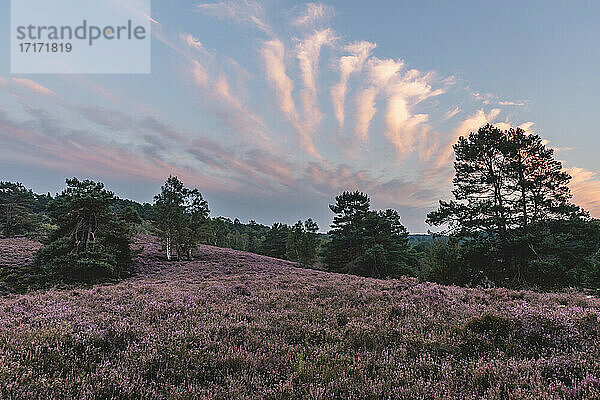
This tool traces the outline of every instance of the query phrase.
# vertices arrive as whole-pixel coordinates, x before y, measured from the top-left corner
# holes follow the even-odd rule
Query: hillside
[[[419,282],[414,279],[378,280],[298,268],[289,262],[229,249],[201,246],[195,261],[165,263],[154,238],[142,235],[136,242],[144,249],[138,258],[137,275],[122,282],[74,290],[53,290],[0,297],[0,398],[316,398],[342,398],[537,399],[558,398],[581,399],[600,398],[600,299],[576,294],[539,294],[523,291],[466,289]],[[36,244],[23,240],[0,242],[0,266],[28,262]]]

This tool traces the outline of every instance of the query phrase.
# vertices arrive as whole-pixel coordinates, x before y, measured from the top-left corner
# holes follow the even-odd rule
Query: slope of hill
[[[138,260],[138,274],[117,284],[98,285],[88,289],[43,291],[0,298],[0,398],[348,398],[539,399],[556,398],[583,399],[600,398],[600,300],[577,294],[539,294],[522,291],[465,289],[418,282],[414,279],[378,280],[297,268],[292,263],[228,249],[202,246],[195,261],[165,263],[155,239],[144,235],[137,240],[144,249]],[[10,262],[10,253],[1,245],[0,264]]]

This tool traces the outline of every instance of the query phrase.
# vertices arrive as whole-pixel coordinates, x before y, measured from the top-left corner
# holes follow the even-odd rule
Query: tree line
[[[98,182],[68,178],[66,190],[55,196],[36,194],[19,183],[0,182],[0,230],[5,237],[27,234],[43,239],[45,246],[36,255],[36,263],[46,275],[58,279],[85,281],[124,276],[132,264],[132,236],[139,231],[149,232],[161,237],[165,259],[170,260],[192,259],[200,244],[227,247],[290,260],[309,266],[316,263],[329,271],[381,278],[409,275],[446,284],[474,285],[492,285],[554,289],[567,286],[600,287],[600,224],[584,210],[572,203],[568,184],[571,178],[539,135],[527,133],[520,129],[501,130],[489,124],[457,140],[454,146],[455,155],[452,200],[441,200],[438,209],[427,214],[427,223],[440,229],[438,233],[412,243],[396,209],[372,210],[369,195],[358,191],[348,191],[338,195],[329,207],[334,215],[328,234],[319,234],[317,225],[311,218],[289,226],[280,222],[268,227],[251,220],[248,224],[222,217],[211,218],[208,204],[198,189],[188,188],[175,176],[167,179],[151,205],[120,199]]]

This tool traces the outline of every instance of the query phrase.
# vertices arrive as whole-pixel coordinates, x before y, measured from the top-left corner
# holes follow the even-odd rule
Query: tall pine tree
[[[412,267],[416,262],[414,254],[408,243],[408,233],[400,221],[400,217],[395,210],[375,211],[370,210],[370,199],[366,194],[357,191],[353,192],[345,192],[335,198],[337,203],[330,205],[330,209],[336,214],[329,232],[330,239],[325,248],[325,262],[328,268],[333,271],[381,278],[398,276],[412,273]]]
[[[568,186],[571,177],[563,170],[560,162],[554,159],[553,150],[545,146],[540,136],[527,133],[520,128],[503,130],[488,124],[464,137],[460,137],[454,146],[455,156],[454,201],[440,201],[439,209],[428,214],[427,220],[431,225],[446,226],[446,232],[462,241],[466,259],[471,261],[471,269],[483,271],[485,276],[500,284],[514,284],[535,283],[541,273],[548,274],[550,270],[563,270],[559,275],[552,273],[553,281],[577,282],[570,270],[577,267],[574,263],[589,258],[588,252],[593,243],[577,246],[580,252],[569,252],[574,258],[570,261],[559,261],[561,253],[568,253],[567,244],[569,240],[558,239],[561,233],[567,233],[572,240],[581,241],[574,236],[577,230],[573,226],[589,223],[589,215],[571,202],[571,193]],[[548,232],[549,237],[541,237],[542,232]],[[472,277],[476,280],[482,277]]]

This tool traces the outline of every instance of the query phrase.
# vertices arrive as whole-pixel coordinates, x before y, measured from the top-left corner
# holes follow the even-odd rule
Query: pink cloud
[[[573,177],[570,183],[570,187],[573,194],[573,202],[589,211],[595,218],[600,218],[600,176],[595,172],[577,167],[572,167],[565,170]]]
[[[376,46],[374,43],[364,41],[353,43],[345,47],[346,51],[351,53],[351,55],[342,56],[339,60],[340,81],[332,87],[330,92],[332,99],[334,110],[334,114],[338,122],[340,129],[344,127],[345,113],[344,109],[346,93],[348,89],[348,81],[351,74],[361,70],[370,53]]]
[[[285,60],[285,48],[282,42],[277,39],[263,43],[262,54],[265,67],[267,79],[271,82],[274,87],[279,106],[283,113],[292,120],[297,118],[294,100],[292,96],[294,85],[286,71]]]
[[[257,2],[250,0],[239,0],[235,1],[197,4],[196,9],[197,11],[206,13],[221,18],[229,19],[239,24],[244,24],[250,26],[270,35],[271,33],[271,29],[269,25],[264,22],[264,11],[261,5]]]
[[[43,95],[48,95],[55,96],[56,94],[55,92],[43,86],[32,80],[23,78],[12,78],[12,81],[30,90]]]
[[[306,3],[303,12],[297,18],[292,21],[292,25],[299,26],[311,26],[329,17],[333,14],[333,7],[320,3]]]

